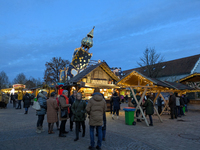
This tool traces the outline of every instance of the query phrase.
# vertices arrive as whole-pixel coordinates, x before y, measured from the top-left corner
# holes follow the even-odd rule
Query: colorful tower
[[[93,46],[93,34],[95,26],[93,28],[87,35],[87,36],[82,39],[81,43],[81,47],[75,49],[73,54],[72,61],[67,69],[68,70],[61,70],[60,73],[60,80],[62,81],[65,77],[66,75],[68,80],[73,77],[77,75],[77,74],[85,69],[88,65],[92,56],[92,53],[89,53],[89,49]]]

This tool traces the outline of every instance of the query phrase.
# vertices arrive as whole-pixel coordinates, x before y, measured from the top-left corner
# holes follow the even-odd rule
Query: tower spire
[[[87,37],[83,38],[81,42],[81,47],[82,47],[86,50],[87,48],[87,52],[93,45],[93,38],[92,40],[94,32],[95,25],[92,30],[87,34]]]

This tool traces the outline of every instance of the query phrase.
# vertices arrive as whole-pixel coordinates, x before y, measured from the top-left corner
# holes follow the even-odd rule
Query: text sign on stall
[[[14,83],[13,88],[25,88],[26,86],[27,85],[19,84],[15,84]]]

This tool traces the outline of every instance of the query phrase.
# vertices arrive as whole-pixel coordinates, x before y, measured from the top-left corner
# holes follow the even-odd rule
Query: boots
[[[51,123],[49,125],[49,129],[48,133],[50,134],[54,134],[56,132],[53,132],[53,125],[55,124]]]
[[[42,128],[38,127],[37,126],[36,133],[41,133],[41,129]]]
[[[24,114],[27,114],[28,112],[26,110]]]

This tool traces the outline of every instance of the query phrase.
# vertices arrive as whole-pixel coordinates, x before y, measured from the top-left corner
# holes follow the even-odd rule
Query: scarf
[[[61,96],[64,96],[66,100],[66,104],[69,104],[69,100],[67,96],[63,95]],[[70,113],[70,110],[68,106],[68,113]]]

